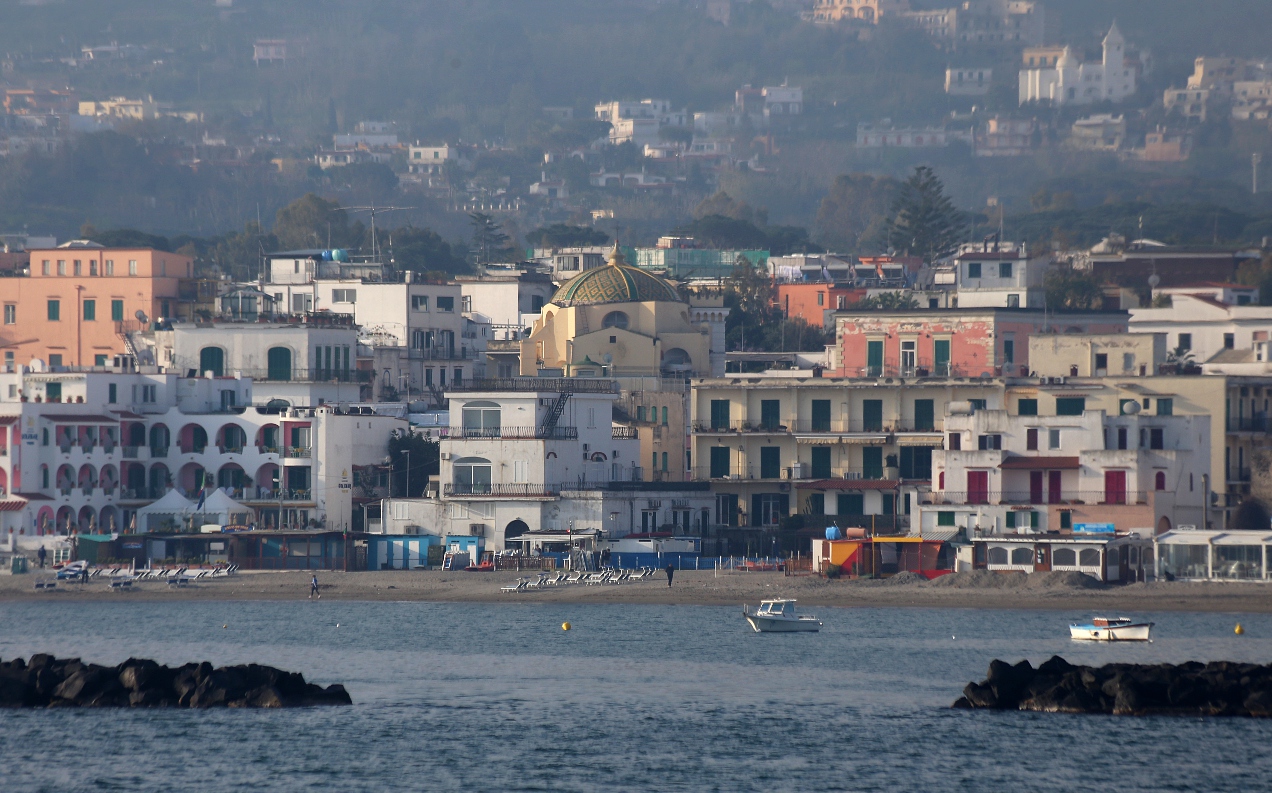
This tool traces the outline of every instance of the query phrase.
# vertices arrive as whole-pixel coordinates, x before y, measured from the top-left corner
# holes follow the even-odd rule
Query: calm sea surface
[[[1272,721],[1109,717],[949,711],[967,681],[982,678],[990,658],[1043,660],[1056,653],[1076,662],[1213,660],[1272,661],[1272,616],[1158,613],[1157,641],[1150,645],[1075,645],[1066,638],[1068,624],[1084,612],[812,608],[826,624],[821,634],[754,635],[735,608],[668,606],[307,602],[139,604],[50,602],[0,605],[0,658],[43,651],[112,665],[134,655],[174,665],[197,659],[222,664],[260,662],[303,672],[311,682],[346,684],[354,707],[273,711],[0,710],[0,791],[474,790],[760,790],[1247,791],[1272,789]],[[1248,633],[1232,635],[1239,620]]]

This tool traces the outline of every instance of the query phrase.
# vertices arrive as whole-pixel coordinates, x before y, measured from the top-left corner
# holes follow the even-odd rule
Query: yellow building
[[[544,369],[557,370],[565,377],[706,376],[711,373],[711,331],[708,325],[694,322],[689,304],[671,285],[656,276],[626,264],[616,245],[610,256],[609,265],[586,271],[560,287],[542,311],[529,337],[521,342],[521,375],[536,376]]]

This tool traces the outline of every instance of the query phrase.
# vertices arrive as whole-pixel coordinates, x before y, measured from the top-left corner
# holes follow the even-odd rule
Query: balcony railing
[[[504,483],[500,484],[482,483],[448,483],[443,486],[443,496],[480,496],[503,497],[550,497],[556,495],[559,491],[559,486],[543,484],[521,483]]]
[[[726,470],[713,468],[709,466],[695,467],[690,471],[693,481],[728,480],[760,480],[775,481],[839,479],[852,480],[885,480],[885,470],[870,471],[835,467],[814,471],[812,464],[801,463],[796,465],[782,466],[776,472],[776,476],[763,476],[774,471],[763,471],[759,465],[750,465],[743,467],[732,465]]]
[[[278,454],[281,448],[277,445],[258,445],[257,447],[259,452],[263,454]]]
[[[617,427],[612,427],[612,439],[638,439],[638,434],[637,428],[633,427],[619,426]]]
[[[288,446],[284,456],[288,458],[310,458],[312,451],[311,447],[305,446]]]
[[[1272,424],[1268,416],[1258,415],[1250,417],[1240,417],[1234,418],[1230,417],[1227,421],[1227,432],[1260,432],[1264,433],[1269,432],[1269,428]]]
[[[528,440],[538,439],[555,440],[568,440],[577,439],[578,431],[576,427],[568,426],[558,426],[548,429],[533,427],[452,427],[448,429],[448,437],[452,439],[483,439]]]
[[[732,421],[725,423],[706,421],[693,421],[692,430],[696,433],[754,433],[758,434],[813,433],[839,434],[850,433],[938,432],[935,423],[917,422],[912,419],[888,419],[882,420],[852,419],[826,422],[809,420],[802,420],[779,422],[747,421]]]
[[[122,446],[122,457],[125,459],[137,459],[140,447],[136,446]]]
[[[514,377],[510,378],[477,378],[451,384],[446,390],[455,391],[505,391],[559,393],[565,392],[578,393],[618,393],[618,384],[613,380],[597,378],[549,378]]]
[[[233,445],[220,445],[218,448],[221,454],[229,453],[234,454],[238,454],[243,452],[244,448],[244,444],[237,444]]]
[[[1232,482],[1251,482],[1251,469],[1239,467],[1229,468],[1227,479]]]
[[[168,446],[150,446],[151,458],[166,458],[168,455]]]
[[[923,493],[919,495],[919,503],[936,505],[1098,505],[1147,504],[1147,491],[1102,491],[1063,490],[1056,493],[1049,492],[1045,491],[1005,491],[1001,492],[951,491]]]

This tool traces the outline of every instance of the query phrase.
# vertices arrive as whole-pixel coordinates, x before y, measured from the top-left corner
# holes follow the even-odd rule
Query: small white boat
[[[755,632],[817,632],[823,624],[813,616],[796,614],[795,600],[787,599],[763,600],[759,607],[752,611],[744,604],[743,612],[746,619]]]
[[[1108,641],[1151,641],[1151,630],[1155,623],[1150,622],[1135,622],[1127,617],[1109,618],[1096,617],[1088,624],[1071,624],[1070,628],[1071,638],[1075,640]]]

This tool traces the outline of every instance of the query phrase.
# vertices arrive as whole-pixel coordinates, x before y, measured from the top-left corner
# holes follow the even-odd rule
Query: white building
[[[673,110],[669,100],[647,99],[640,100],[611,101],[594,105],[595,119],[611,123],[609,142],[614,145],[630,142],[642,151],[646,145],[659,143],[659,131],[663,126],[686,127],[692,123],[692,117],[687,110]]]
[[[1161,307],[1143,307],[1130,309],[1129,329],[1136,333],[1165,333],[1167,349],[1173,351],[1179,348],[1191,352],[1191,360],[1199,365],[1213,360],[1221,368],[1214,373],[1242,374],[1254,372],[1225,370],[1221,365],[1242,363],[1231,354],[1243,351],[1252,353],[1258,346],[1267,342],[1272,331],[1272,307],[1259,306],[1258,289],[1237,284],[1205,283],[1192,286],[1160,289],[1154,292],[1165,300],[1155,302]]]
[[[469,171],[473,165],[473,161],[466,151],[450,145],[426,146],[417,144],[408,147],[408,169],[410,173],[435,174],[440,173],[445,167],[453,167]]]
[[[948,67],[945,72],[945,93],[954,96],[984,96],[988,94],[992,84],[993,69],[984,67]]]
[[[885,119],[878,124],[858,123],[856,144],[858,148],[879,148],[894,147],[909,148],[942,147],[947,145],[950,137],[943,127],[930,127],[918,128],[893,126],[890,119]]]
[[[500,390],[448,391],[453,426],[441,443],[440,483],[428,499],[394,500],[387,506],[384,532],[391,534],[469,535],[483,537],[487,550],[503,550],[520,535],[535,532],[595,531],[611,539],[674,525],[680,533],[705,531],[712,500],[709,489],[694,483],[643,482],[639,462],[640,443],[628,428],[613,426],[611,415],[619,389],[609,380],[517,378],[499,382]]]
[[[1053,68],[1022,69],[1019,74],[1019,103],[1047,101],[1054,105],[1081,105],[1107,101],[1120,102],[1132,96],[1136,91],[1137,67],[1127,60],[1125,41],[1115,23],[1103,39],[1103,56],[1100,63],[1082,63],[1068,46]]]
[[[950,262],[933,266],[920,280],[921,288],[947,293],[941,297],[944,307],[973,308],[985,307],[1036,308],[1044,304],[1043,279],[1051,258],[1046,255],[1030,254],[1026,245],[1012,242],[963,244]]]
[[[293,321],[239,322],[221,320],[195,323],[171,323],[170,329],[158,330],[148,335],[153,339],[155,360],[158,366],[187,376],[240,377],[254,379],[253,400],[262,405],[279,398],[291,405],[308,406],[332,403],[362,401],[362,394],[354,359],[357,351],[358,333],[351,316],[331,314],[299,318]]]
[[[121,531],[132,526],[136,513],[172,491],[197,503],[200,492],[216,488],[252,510],[252,520],[262,526],[355,528],[354,500],[377,497],[378,477],[358,473],[374,470],[386,453],[391,432],[407,426],[403,419],[374,415],[370,409],[340,413],[333,408],[275,410],[251,406],[254,385],[250,379],[229,377],[182,378],[175,375],[85,371],[49,373],[18,371],[0,376],[0,528],[22,534],[95,529]],[[159,528],[139,519],[135,527],[140,533]]]
[[[1017,400],[1016,411],[976,409],[969,403],[950,404],[945,424],[945,448],[932,451],[932,492],[918,508],[923,529],[956,526],[967,529],[967,535],[1051,531],[1143,531],[1146,536],[1183,524],[1203,525],[1210,470],[1210,420],[1209,416],[1146,415],[1137,400],[1122,400],[1122,415],[1109,416],[1102,410],[1087,410],[1082,396],[1060,396],[1053,400]]]

